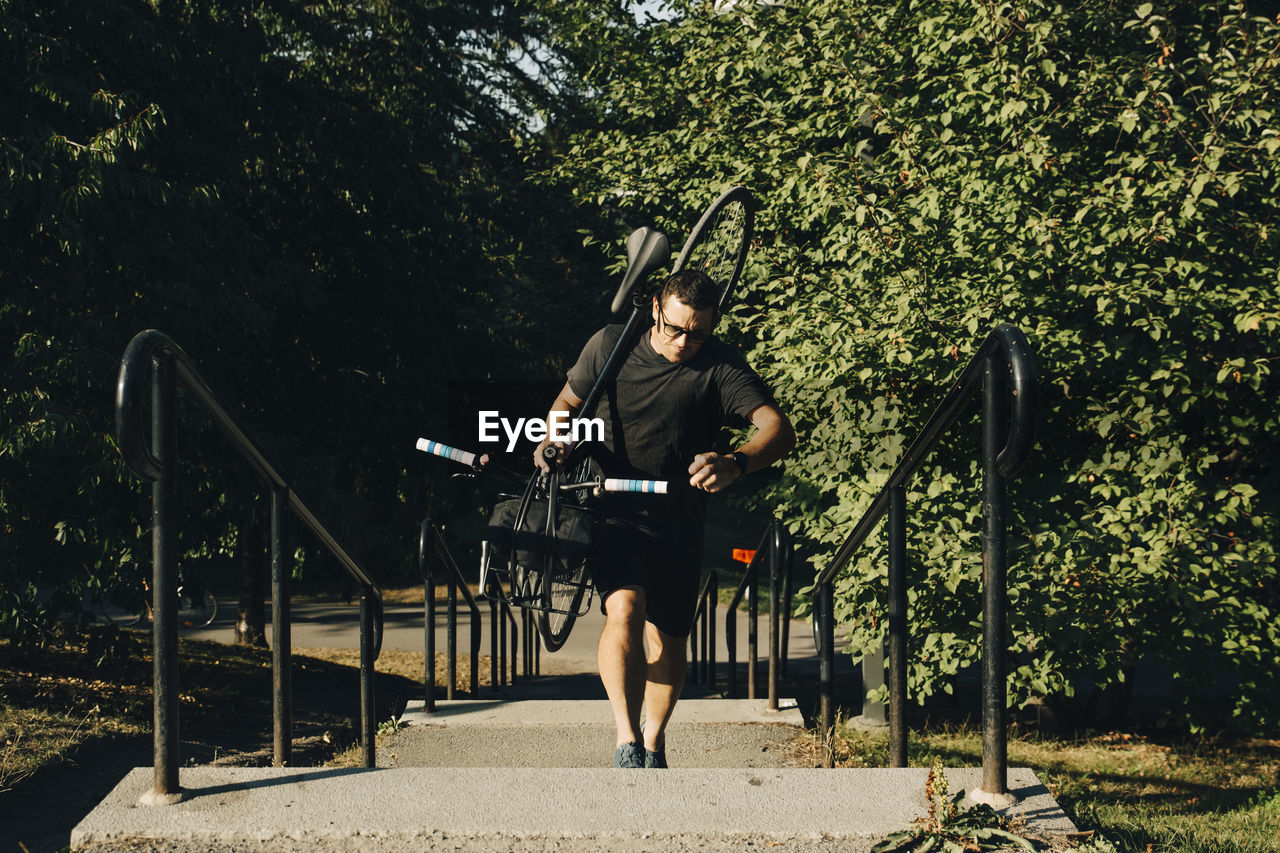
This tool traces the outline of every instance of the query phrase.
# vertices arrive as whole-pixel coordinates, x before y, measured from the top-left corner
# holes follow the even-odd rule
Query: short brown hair
[[[721,289],[705,272],[695,269],[683,269],[666,278],[659,296],[659,305],[665,304],[667,297],[674,295],[678,301],[696,310],[711,308],[718,309],[721,296]]]

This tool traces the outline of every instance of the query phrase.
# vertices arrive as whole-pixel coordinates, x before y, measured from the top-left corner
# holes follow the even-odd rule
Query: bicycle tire
[[[707,209],[692,230],[673,267],[673,273],[688,267],[704,271],[721,287],[720,312],[727,310],[743,269],[754,229],[754,199],[745,187],[735,186],[722,193]]]
[[[145,588],[134,590],[122,589],[85,595],[82,606],[95,622],[127,628],[150,622],[148,603]]]
[[[111,624],[125,628],[136,627],[141,624],[149,622],[148,610],[144,604],[136,608],[122,608],[109,603],[104,603],[95,609],[94,614],[97,620],[105,624]]]
[[[207,588],[201,586],[189,588],[185,586],[179,590],[178,623],[180,627],[190,629],[206,627],[215,620],[217,612],[217,600]]]
[[[537,616],[537,626],[547,652],[555,652],[561,648],[571,632],[587,588],[587,558],[574,560],[569,572],[550,579],[546,572],[539,572],[541,587],[539,591],[541,606]]]

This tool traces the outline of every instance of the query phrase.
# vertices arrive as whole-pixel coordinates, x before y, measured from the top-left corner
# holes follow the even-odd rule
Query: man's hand
[[[691,486],[711,493],[715,493],[727,487],[742,475],[742,469],[732,455],[707,452],[697,454],[689,468]]]
[[[573,391],[570,385],[567,381],[549,410],[547,421],[551,424],[558,413],[563,414],[567,419],[571,419],[583,402]],[[549,437],[538,444],[534,452],[534,462],[536,467],[545,472],[550,473],[550,468],[548,462],[543,455],[546,448],[553,445],[558,449],[555,458],[557,467],[561,467],[572,449],[574,442],[552,442]]]
[[[536,467],[545,472],[550,472],[550,468],[544,453],[547,447],[554,447],[556,451],[555,459],[557,467],[562,466],[572,447],[572,443],[552,442],[548,439],[544,439],[536,448],[534,452],[534,463]]]

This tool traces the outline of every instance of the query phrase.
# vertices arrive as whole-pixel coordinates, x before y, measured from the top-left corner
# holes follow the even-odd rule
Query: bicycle
[[[134,627],[152,621],[152,589],[146,574],[140,572],[136,584],[129,583],[98,596],[87,602],[87,608],[98,620],[123,627]],[[196,629],[209,626],[217,617],[217,599],[209,589],[197,581],[187,582],[180,566],[178,573],[177,612],[179,628]]]
[[[518,501],[513,496],[496,506],[490,524],[491,535],[501,535],[509,524],[510,539],[504,568],[497,558],[503,554],[492,537],[482,541],[480,589],[482,596],[492,587],[503,602],[538,610],[537,625],[545,647],[552,653],[564,644],[576,619],[589,610],[593,592],[588,567],[591,557],[590,528],[601,516],[581,500],[609,492],[666,493],[667,481],[609,479],[593,469],[589,452],[575,451],[566,464],[576,461],[577,480],[562,484],[556,449],[548,447],[546,455],[550,470],[531,477]],[[744,266],[753,230],[753,199],[744,187],[731,187],[714,200],[695,225],[672,268],[673,273],[688,267],[705,271],[721,288],[719,310],[726,310]],[[666,236],[646,226],[633,232],[627,239],[628,268],[611,304],[612,313],[619,314],[630,304],[632,313],[576,416],[590,419],[606,388],[616,376],[626,356],[649,322],[648,306],[651,296],[640,288],[649,274],[666,265],[671,255]],[[477,476],[490,467],[489,458],[421,438],[416,448],[471,467],[470,476]],[[567,524],[561,530],[562,495]],[[527,530],[531,510],[535,514]],[[537,527],[542,512],[541,532]]]
[[[668,481],[603,477],[588,456],[577,465],[578,479],[561,482],[562,472],[554,463],[549,471],[532,474],[519,498],[512,494],[496,504],[490,520],[488,536],[481,542],[479,596],[536,611],[536,624],[545,648],[553,653],[563,646],[576,620],[589,611],[594,593],[589,567],[593,557],[591,527],[604,521],[605,515],[590,505],[590,499],[608,493],[667,494]],[[489,457],[419,438],[416,449],[446,458],[470,468],[468,473],[454,476],[476,477],[495,472],[509,481],[518,476],[497,466],[490,467]],[[547,461],[554,461],[555,449],[548,448]]]

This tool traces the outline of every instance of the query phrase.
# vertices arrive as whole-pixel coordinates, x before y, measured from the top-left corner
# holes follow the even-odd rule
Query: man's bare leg
[[[646,666],[644,646],[645,616],[646,599],[643,589],[635,587],[625,587],[611,592],[605,600],[606,623],[601,635],[598,647],[598,667],[615,719],[618,746],[640,741],[639,730],[640,714],[644,701],[646,682]]]
[[[647,751],[659,751],[665,748],[665,728],[679,698],[686,677],[687,639],[667,635],[651,623],[645,622],[645,636],[648,646],[644,703],[645,716],[644,745]]]

